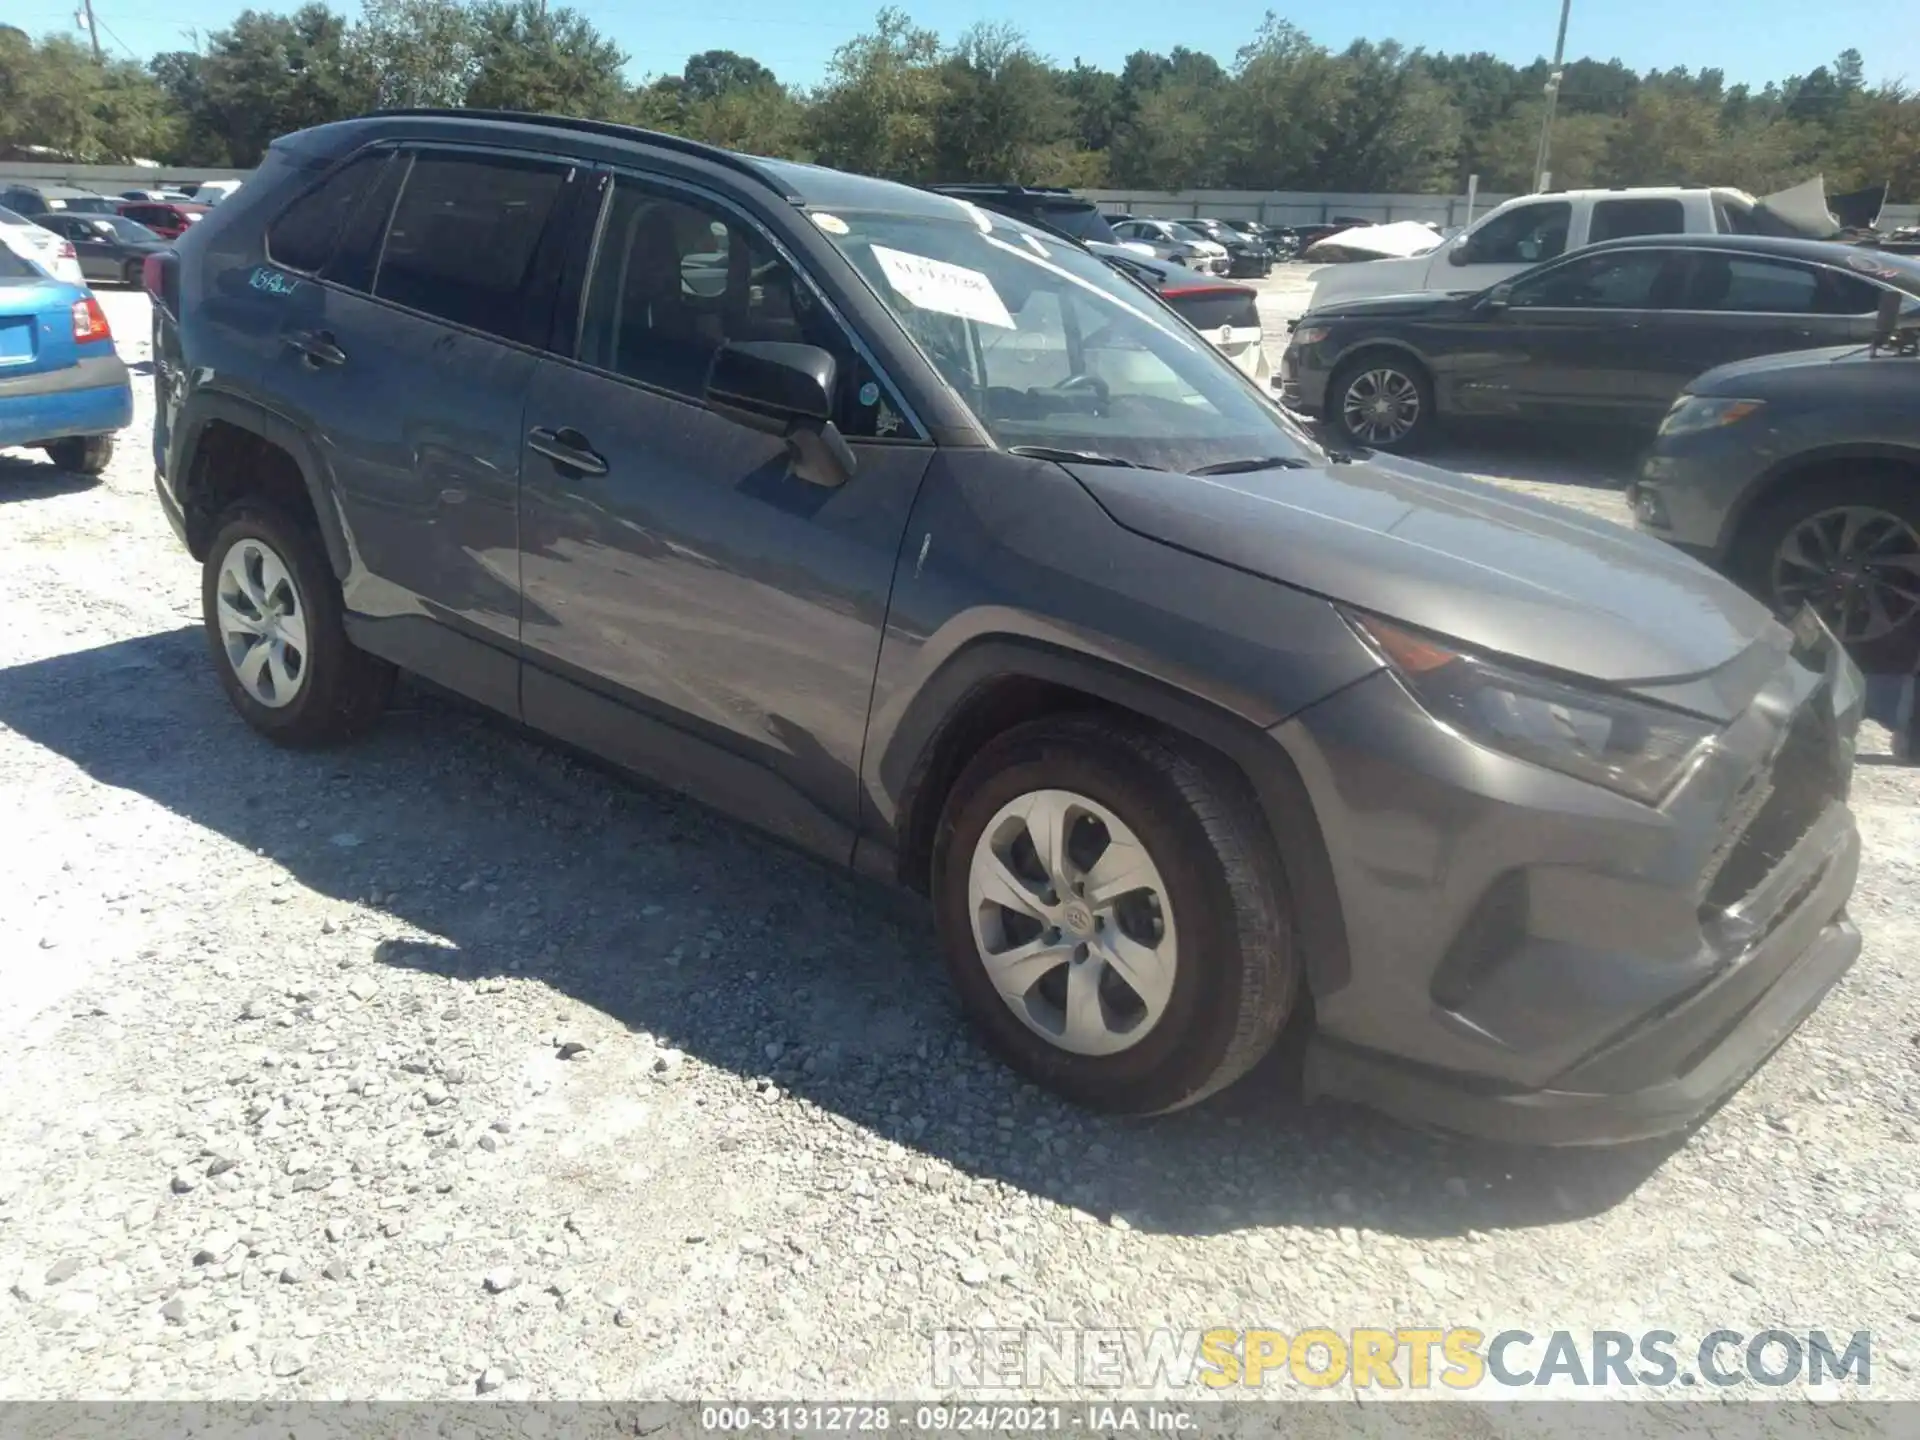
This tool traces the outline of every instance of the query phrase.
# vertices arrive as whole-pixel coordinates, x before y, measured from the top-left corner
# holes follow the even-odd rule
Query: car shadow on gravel
[[[1435,1236],[1555,1223],[1605,1210],[1632,1191],[1672,1152],[1669,1144],[1590,1152],[1517,1149],[1419,1133],[1346,1107],[1299,1105],[1284,1051],[1206,1106],[1149,1121],[1123,1121],[1079,1111],[1015,1077],[976,1045],[949,992],[924,909],[685,801],[609,774],[448,700],[409,688],[374,737],[353,748],[322,753],[281,751],[254,736],[230,710],[209,669],[200,630],[186,627],[0,670],[0,721],[100,783],[129,790],[284,866],[301,885],[340,904],[273,908],[301,897],[283,886],[242,901],[258,914],[222,915],[223,933],[254,933],[286,955],[290,987],[314,967],[320,914],[371,901],[381,918],[350,930],[361,957],[465,981],[527,976],[736,1078],[744,1102],[759,1083],[980,1178],[1153,1232],[1198,1235],[1285,1224]]]
[[[0,456],[0,503],[37,500],[88,490],[100,483],[98,478],[66,470],[45,461],[38,461],[10,456]]]

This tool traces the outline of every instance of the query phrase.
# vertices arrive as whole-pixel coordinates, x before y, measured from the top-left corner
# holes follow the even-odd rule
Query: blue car
[[[57,467],[94,476],[105,470],[113,451],[113,435],[132,421],[132,398],[128,372],[116,351],[105,313],[87,288],[55,279],[32,261],[0,247],[0,445],[42,448]]]

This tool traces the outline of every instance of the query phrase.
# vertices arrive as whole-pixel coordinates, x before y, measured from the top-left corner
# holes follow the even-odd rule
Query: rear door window
[[[1760,257],[1703,253],[1695,256],[1682,308],[1699,311],[1774,314],[1822,314],[1820,274],[1812,266]]]
[[[509,339],[538,344],[545,341],[553,277],[535,274],[535,259],[568,177],[570,166],[533,157],[423,150],[415,158],[388,228],[373,289],[376,296],[447,321]]]
[[[1686,223],[1683,203],[1677,198],[1603,199],[1594,204],[1588,243],[1638,236],[1686,233]]]
[[[267,254],[276,265],[308,274],[319,273],[331,256],[347,220],[388,157],[388,151],[360,155],[292,202],[267,229]]]

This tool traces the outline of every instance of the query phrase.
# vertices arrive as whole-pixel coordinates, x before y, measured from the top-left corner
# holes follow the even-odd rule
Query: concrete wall
[[[1171,192],[1130,189],[1089,189],[1078,192],[1107,211],[1171,218],[1203,215],[1229,219],[1252,219],[1279,225],[1324,224],[1348,216],[1377,222],[1407,220],[1434,222],[1444,228],[1468,223],[1466,195],[1407,195],[1205,190]],[[1888,205],[1882,216],[1883,229],[1920,223],[1920,205]],[[1481,215],[1510,196],[1484,193],[1476,197],[1473,215]]]
[[[102,166],[0,160],[0,184],[41,183],[74,187],[111,195],[127,189],[160,189],[183,183],[219,179],[245,179],[252,172],[232,169],[126,165]]]

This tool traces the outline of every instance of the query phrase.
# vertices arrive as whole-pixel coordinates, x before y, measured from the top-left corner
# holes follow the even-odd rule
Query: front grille
[[[1835,801],[1843,796],[1845,788],[1845,754],[1837,739],[1826,690],[1823,686],[1800,707],[1770,765],[1751,778],[1733,805],[1715,857],[1709,868],[1702,906],[1702,918],[1715,917],[1744,898],[1768,876]]]

